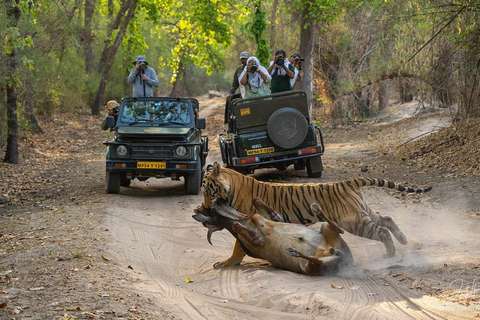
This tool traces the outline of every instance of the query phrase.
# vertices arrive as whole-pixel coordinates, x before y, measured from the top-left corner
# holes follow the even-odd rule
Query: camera
[[[255,64],[253,64],[250,69],[251,72],[256,72],[258,68],[259,67]]]
[[[297,58],[299,57],[295,58],[295,61],[305,61],[305,58]]]
[[[112,109],[114,115],[119,113],[119,109],[120,108],[116,107]]]
[[[147,66],[146,62],[142,61],[141,63],[140,61],[139,67],[141,70],[145,70]]]
[[[283,66],[285,61],[284,57],[278,57],[276,61],[276,64],[279,66]]]

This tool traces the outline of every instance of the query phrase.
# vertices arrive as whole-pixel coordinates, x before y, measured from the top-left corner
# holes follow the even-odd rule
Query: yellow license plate
[[[268,148],[259,149],[251,150],[247,150],[247,155],[255,155],[269,153],[274,152],[274,147],[270,147]]]
[[[166,162],[137,162],[137,168],[140,169],[166,169]]]

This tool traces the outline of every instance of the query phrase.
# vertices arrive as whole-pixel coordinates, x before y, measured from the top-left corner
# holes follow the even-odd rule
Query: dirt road
[[[185,196],[183,182],[173,182],[166,179],[141,182],[135,181],[117,195],[105,195],[103,141],[113,134],[97,129],[101,118],[88,115],[67,115],[46,124],[47,136],[25,136],[21,140],[22,157],[20,166],[0,166],[0,179],[9,183],[0,185],[0,319],[7,319],[263,319],[470,319],[480,317],[480,232],[480,185],[478,176],[456,174],[462,163],[455,163],[451,170],[442,171],[438,163],[421,163],[415,159],[394,157],[388,149],[447,124],[449,119],[437,110],[424,116],[398,121],[412,116],[418,109],[414,104],[393,107],[366,123],[323,127],[326,146],[323,177],[318,182],[342,180],[354,177],[379,177],[415,187],[433,185],[432,192],[421,195],[407,195],[378,188],[363,189],[365,198],[370,207],[394,219],[408,239],[407,246],[395,242],[397,253],[394,258],[384,260],[385,247],[380,243],[347,234],[343,236],[351,248],[356,266],[341,276],[311,277],[272,268],[264,261],[246,257],[240,266],[217,270],[211,266],[230,255],[234,240],[227,231],[215,232],[212,237],[213,247],[206,240],[207,230],[192,218],[193,209],[202,202],[202,196]],[[206,117],[211,150],[206,162],[221,161],[215,135],[223,129],[222,99],[201,100],[201,115]],[[256,179],[283,182],[311,181],[305,172],[296,172],[291,168],[284,171],[273,169],[255,171]],[[431,150],[429,146],[418,150]]]
[[[480,312],[480,305],[462,305],[430,296],[447,287],[464,290],[463,295],[475,295],[476,286],[476,270],[456,277],[453,270],[470,261],[478,267],[479,247],[478,218],[458,210],[468,189],[457,190],[454,209],[428,195],[401,196],[378,188],[365,190],[367,202],[378,211],[392,216],[410,241],[405,247],[397,243],[397,256],[391,259],[383,259],[385,249],[381,243],[349,235],[344,236],[355,257],[355,267],[343,276],[311,277],[272,268],[264,261],[247,257],[239,267],[217,270],[211,266],[229,255],[233,245],[233,237],[226,231],[213,233],[213,247],[206,242],[206,229],[191,218],[193,209],[202,202],[202,196],[185,196],[181,182],[158,180],[147,184],[136,183],[113,198],[115,205],[108,208],[105,223],[112,235],[111,256],[131,266],[139,279],[134,288],[147,295],[152,302],[175,319],[314,319],[325,317],[339,319],[437,319],[472,318]],[[352,177],[352,171],[345,172],[344,166],[338,166],[339,159],[364,161],[372,151],[363,143],[342,141],[329,144],[327,131],[327,148],[324,159],[325,169],[322,181],[330,181]],[[254,176],[259,179],[287,182],[312,181],[302,172],[299,178],[293,170],[281,172],[273,170],[259,170]],[[218,149],[212,135],[208,162],[220,161]],[[215,101],[200,112],[209,118],[218,113]],[[407,172],[401,182],[420,183],[416,176]]]

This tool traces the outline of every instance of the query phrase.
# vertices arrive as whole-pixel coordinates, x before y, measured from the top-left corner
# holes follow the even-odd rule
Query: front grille
[[[131,152],[132,158],[153,158],[151,159],[160,158],[170,158],[171,156],[171,149],[170,147],[158,146],[132,146],[131,148]]]

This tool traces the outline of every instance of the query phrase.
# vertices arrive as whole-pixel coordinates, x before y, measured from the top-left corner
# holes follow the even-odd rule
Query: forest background
[[[160,85],[155,94],[161,96],[198,96],[213,90],[228,93],[240,52],[247,51],[258,57],[263,65],[268,65],[276,49],[283,48],[289,55],[295,52],[305,58],[302,67],[305,75],[300,87],[307,92],[317,121],[362,119],[384,108],[392,101],[406,102],[416,98],[420,103],[449,108],[454,121],[480,116],[480,1],[428,0],[377,0],[363,1],[341,0],[244,0],[240,1],[214,0],[27,0],[5,0],[0,5],[0,146],[5,152],[4,162],[18,163],[18,146],[19,132],[43,132],[36,118],[51,119],[61,112],[87,109],[94,115],[100,114],[106,101],[131,96],[131,86],[125,83],[136,55],[144,55],[157,73]]]

